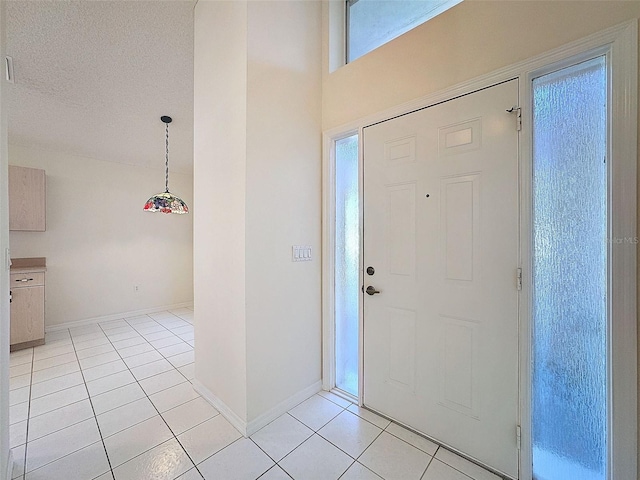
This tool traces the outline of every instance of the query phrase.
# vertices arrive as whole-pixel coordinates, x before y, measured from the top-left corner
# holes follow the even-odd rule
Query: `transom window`
[[[346,24],[347,34],[347,63],[352,61],[388,42],[454,6],[463,0],[346,0],[347,20]]]

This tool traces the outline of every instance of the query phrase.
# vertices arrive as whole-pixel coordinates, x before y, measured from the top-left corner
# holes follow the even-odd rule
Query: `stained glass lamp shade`
[[[169,160],[168,153],[169,149],[168,144],[168,127],[172,120],[171,117],[166,116],[162,116],[161,121],[165,123],[166,154],[165,161],[165,192],[156,194],[149,198],[143,207],[144,211],[153,212],[158,212],[170,214],[185,214],[189,212],[188,207],[184,201],[170,192],[168,187],[169,171],[168,164]]]

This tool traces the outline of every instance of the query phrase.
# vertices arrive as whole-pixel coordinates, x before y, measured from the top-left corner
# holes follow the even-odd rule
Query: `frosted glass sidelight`
[[[601,57],[533,79],[533,196],[534,212],[533,265],[534,269],[533,336],[533,394],[532,399],[533,471],[535,480],[603,480],[607,478],[608,366],[607,263],[607,170],[605,161],[607,150],[607,70],[605,57]]]
[[[335,205],[335,313],[336,387],[353,395],[358,395],[358,363],[359,301],[359,255],[360,249],[358,181],[358,135],[336,141],[335,170]]]

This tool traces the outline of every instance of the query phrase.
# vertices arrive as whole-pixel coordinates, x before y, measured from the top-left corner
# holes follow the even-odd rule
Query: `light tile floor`
[[[42,480],[248,479],[369,480],[391,479],[412,480],[495,480],[499,477],[415,434],[332,393],[321,392],[298,405],[247,439],[242,435],[191,387],[194,371],[192,309],[180,309],[65,330],[47,334],[46,345],[11,353],[10,437],[15,461],[14,478]]]

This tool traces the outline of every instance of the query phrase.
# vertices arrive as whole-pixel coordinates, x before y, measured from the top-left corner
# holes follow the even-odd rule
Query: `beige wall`
[[[324,53],[323,84],[323,129],[329,129],[440,90],[542,53],[606,28],[640,16],[640,1],[634,1],[494,1],[466,0],[450,10],[381,47],[332,73],[328,73],[328,51]]]
[[[10,232],[11,257],[46,257],[48,269],[46,276],[46,327],[62,323],[192,301],[192,215],[151,214],[142,210],[145,201],[153,194],[164,189],[164,165],[156,169],[142,168],[21,146],[9,145],[9,164],[45,169],[47,177],[47,230],[43,232]],[[192,206],[192,175],[170,173],[170,189]],[[139,285],[139,291],[134,293],[134,285]]]
[[[617,24],[640,17],[640,1],[490,1],[466,0],[459,5],[391,42],[330,74],[328,66],[328,51],[323,51],[323,130],[333,128],[429,94],[532,57]],[[328,8],[324,8],[324,45],[328,45]]]
[[[195,103],[194,169],[196,205],[212,204],[208,212],[195,212],[195,273],[196,379],[231,410],[240,422],[247,424],[277,409],[278,405],[319,382],[321,375],[320,239],[321,131],[321,2],[259,1],[200,1],[196,4],[195,63]],[[316,256],[312,262],[291,262],[291,245],[312,245]]]

